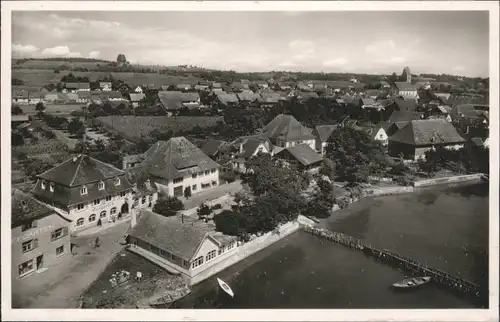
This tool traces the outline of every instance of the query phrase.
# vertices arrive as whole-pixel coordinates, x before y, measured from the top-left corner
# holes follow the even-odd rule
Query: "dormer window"
[[[49,185],[49,188],[50,192],[54,192],[54,183],[51,182]]]
[[[81,195],[86,195],[88,193],[87,188],[86,186],[82,186],[80,190]]]
[[[40,186],[42,190],[45,190],[46,186],[45,182],[43,181],[41,181],[41,186]]]
[[[114,179],[114,184],[115,186],[119,186],[120,184],[120,180],[118,177]]]
[[[104,182],[102,181],[98,183],[98,190],[103,190],[104,188]]]

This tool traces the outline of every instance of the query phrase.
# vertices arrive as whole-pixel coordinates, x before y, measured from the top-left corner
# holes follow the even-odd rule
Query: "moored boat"
[[[222,279],[217,278],[218,283],[223,290],[232,297],[234,297],[234,294],[232,290],[229,286],[228,284],[221,280]]]
[[[415,277],[413,278],[409,278],[393,284],[392,286],[396,288],[413,288],[418,287],[427,283],[431,281],[431,277]]]

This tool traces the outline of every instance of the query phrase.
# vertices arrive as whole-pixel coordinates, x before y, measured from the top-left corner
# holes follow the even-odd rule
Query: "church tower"
[[[402,80],[408,82],[406,83],[411,83],[411,72],[409,67],[404,67],[404,69],[402,75]],[[406,77],[406,81],[405,79]]]

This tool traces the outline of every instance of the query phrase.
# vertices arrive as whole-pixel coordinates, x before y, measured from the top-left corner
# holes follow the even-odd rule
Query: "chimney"
[[[131,228],[134,228],[136,226],[137,222],[137,212],[136,210],[132,210],[131,213]]]

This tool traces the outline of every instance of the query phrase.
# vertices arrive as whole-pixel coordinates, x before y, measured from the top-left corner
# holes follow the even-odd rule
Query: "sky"
[[[146,12],[33,11],[33,12],[12,12],[12,58],[47,57],[88,57],[114,60],[122,52],[131,63],[154,64],[171,66],[185,64],[208,68],[253,72],[277,70],[315,72],[334,72],[388,74],[394,72],[400,74],[405,66],[409,66],[413,74],[427,73],[450,74],[475,77],[487,77],[489,54],[489,23],[487,11],[426,11],[318,12],[254,12],[248,11],[230,12]]]

